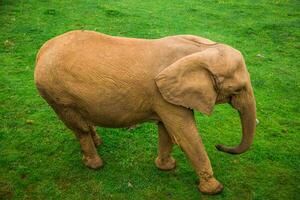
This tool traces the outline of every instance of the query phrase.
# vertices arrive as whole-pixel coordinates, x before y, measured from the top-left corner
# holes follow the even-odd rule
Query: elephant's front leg
[[[214,194],[218,193],[222,191],[223,187],[214,177],[210,161],[206,152],[200,136],[199,136],[194,117],[193,112],[184,108],[170,106],[169,109],[165,109],[159,112],[161,118],[169,134],[173,137],[175,141],[182,149],[191,161],[194,168],[196,172],[200,179],[199,189],[202,193],[209,194]]]
[[[159,122],[158,125],[158,156],[155,161],[156,166],[160,169],[163,170],[170,170],[176,167],[176,163],[175,159],[171,156],[171,152],[173,147],[173,143],[171,138],[167,131],[162,122]]]

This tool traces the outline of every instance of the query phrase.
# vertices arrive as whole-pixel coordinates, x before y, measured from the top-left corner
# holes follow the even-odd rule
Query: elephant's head
[[[205,114],[210,115],[215,104],[222,103],[229,103],[239,112],[241,121],[243,134],[241,142],[237,147],[230,148],[222,145],[216,145],[217,149],[228,153],[237,154],[245,152],[249,148],[253,141],[256,125],[256,106],[250,79],[243,57],[240,52],[226,45],[216,45],[203,51],[192,54],[182,58],[169,66],[159,73],[155,79],[157,85],[164,99],[173,104],[180,105],[188,108],[195,109]]]

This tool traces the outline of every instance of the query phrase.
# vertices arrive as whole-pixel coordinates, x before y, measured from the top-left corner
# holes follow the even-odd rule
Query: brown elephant
[[[220,103],[229,103],[239,112],[242,126],[242,139],[240,144],[233,148],[217,145],[218,150],[234,154],[243,153],[249,148],[253,141],[256,125],[256,106],[249,75],[242,54],[238,51],[229,46],[196,36],[190,35],[180,35],[151,40],[115,37],[91,31],[80,31],[69,32],[51,39],[43,45],[37,56],[35,72],[34,76],[36,85],[41,95],[54,110],[67,127],[75,133],[81,145],[85,165],[94,169],[101,167],[103,163],[95,148],[103,142],[95,132],[95,126],[110,127],[128,127],[141,122],[154,121],[158,123],[159,144],[158,156],[155,161],[157,168],[164,170],[169,170],[175,168],[175,161],[171,154],[173,144],[178,144],[189,158],[200,180],[199,188],[202,193],[213,194],[222,191],[223,187],[214,177],[210,161],[196,127],[193,109],[208,115],[212,113],[214,105]]]

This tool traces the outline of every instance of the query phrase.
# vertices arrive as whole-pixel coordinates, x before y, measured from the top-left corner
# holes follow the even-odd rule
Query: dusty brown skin
[[[214,177],[210,161],[196,127],[192,108],[210,116],[215,104],[222,103],[229,103],[239,112],[242,126],[242,139],[240,145],[233,148],[217,145],[218,149],[225,152],[236,154],[245,152],[252,144],[255,131],[256,107],[250,80],[243,57],[240,52],[227,45],[218,43],[196,36],[188,35],[174,36],[150,40],[114,37],[91,31],[72,31],[54,38],[45,43],[38,53],[35,72],[35,83],[42,97],[47,101],[67,127],[73,131],[79,140],[83,154],[83,160],[86,166],[95,169],[101,167],[103,163],[95,148],[103,142],[95,131],[95,126],[110,127],[127,127],[146,121],[156,121],[158,125],[159,142],[158,149],[158,156],[155,161],[157,168],[164,170],[169,170],[175,168],[175,161],[171,154],[173,145],[178,144],[187,155],[200,179],[199,190],[204,193],[213,194],[222,191],[223,187]]]

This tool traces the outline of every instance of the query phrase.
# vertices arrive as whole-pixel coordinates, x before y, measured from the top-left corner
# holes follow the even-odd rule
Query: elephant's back
[[[61,70],[63,69],[68,72],[74,72],[79,71],[83,68],[87,72],[91,69],[94,73],[96,69],[103,72],[111,70],[113,71],[124,70],[128,71],[133,70],[138,73],[141,70],[147,70],[150,65],[156,60],[158,47],[155,40],[151,40],[130,38],[115,37],[92,31],[71,31],[51,39],[44,44],[39,51],[36,58],[36,74],[45,70],[45,72]]]

